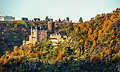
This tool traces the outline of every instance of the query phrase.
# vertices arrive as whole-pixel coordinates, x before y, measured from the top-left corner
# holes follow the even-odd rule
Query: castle
[[[34,30],[31,25],[31,34],[29,36],[29,40],[27,41],[23,40],[23,45],[26,45],[32,43],[33,44],[37,42],[44,41],[47,37],[47,30],[42,30],[40,26],[38,29],[37,25]]]
[[[23,46],[30,44],[35,44],[33,43],[40,42],[46,40],[47,40],[48,35],[49,37],[49,41],[54,45],[59,45],[59,43],[65,41],[63,40],[67,39],[67,36],[63,35],[65,36],[63,36],[59,34],[55,34],[54,31],[54,22],[50,22],[52,21],[48,22],[47,29],[46,30],[41,28],[41,26],[39,27],[36,26],[34,29],[31,25],[31,32],[29,36],[29,40],[27,41],[23,40]]]

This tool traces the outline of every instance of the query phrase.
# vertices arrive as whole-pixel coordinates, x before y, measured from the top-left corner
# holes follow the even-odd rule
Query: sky
[[[5,16],[5,15],[9,16],[13,16],[18,20],[22,18],[23,17],[28,17],[30,19],[34,19],[32,18],[38,17],[42,19],[44,19],[47,15],[49,18],[53,18],[56,19],[61,18],[62,21],[62,19],[66,19],[66,17],[68,17],[71,19],[69,20],[78,21],[80,17],[82,17],[84,21],[88,20],[93,17],[97,15],[98,14],[106,13],[110,13],[111,12],[117,8],[120,8],[120,0],[0,0],[0,16]]]

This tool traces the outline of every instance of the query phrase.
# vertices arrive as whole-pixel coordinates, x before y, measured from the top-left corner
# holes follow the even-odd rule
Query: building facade
[[[14,21],[15,19],[15,17],[9,16],[0,16],[0,21]]]
[[[50,43],[51,41],[52,45],[59,45],[60,42],[62,42],[67,39],[67,36],[63,36],[59,34],[51,34],[49,38],[50,38]]]

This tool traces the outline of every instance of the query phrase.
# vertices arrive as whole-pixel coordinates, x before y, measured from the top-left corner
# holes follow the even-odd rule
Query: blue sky
[[[35,17],[41,17],[39,18],[43,19],[47,16],[51,18],[58,19],[58,18],[65,19],[67,16],[74,21],[78,21],[79,17],[82,17],[84,21],[87,20],[88,20],[93,17],[97,14],[106,13],[111,12],[117,8],[120,8],[120,0],[0,0],[0,15],[6,16],[4,15],[15,16],[17,20],[18,19],[21,19],[21,17],[30,17],[28,18],[33,19]]]

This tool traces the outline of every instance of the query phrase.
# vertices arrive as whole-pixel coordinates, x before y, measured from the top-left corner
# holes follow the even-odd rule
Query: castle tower
[[[37,28],[36,26],[34,30],[33,28],[32,35],[32,40],[33,42],[37,42]]]
[[[54,22],[49,21],[48,24],[48,29],[50,32],[54,32]]]

